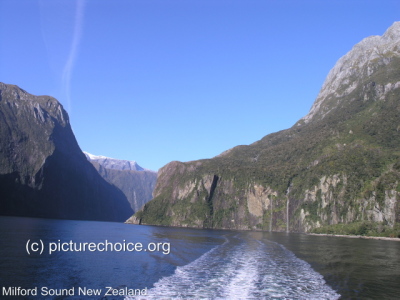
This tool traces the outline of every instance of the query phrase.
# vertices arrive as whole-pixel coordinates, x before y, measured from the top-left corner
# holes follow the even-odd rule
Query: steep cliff
[[[395,22],[383,35],[366,38],[340,59],[328,75],[316,100],[308,114],[289,129],[268,135],[251,145],[235,147],[212,159],[187,162],[173,162],[161,168],[152,200],[132,218],[132,223],[213,228],[252,229],[307,232],[322,226],[365,221],[374,222],[390,227],[400,222],[399,186],[400,174],[400,124],[400,22]]]
[[[47,96],[34,96],[16,86],[0,83],[0,215],[92,220],[119,221],[124,220],[133,213],[126,198],[121,191],[106,182],[86,159],[79,147],[71,129],[68,116],[60,103],[54,98]]]
[[[115,159],[102,156],[98,156],[85,152],[84,153],[87,158],[106,181],[120,189],[126,196],[134,212],[138,211],[143,205],[152,199],[152,195],[157,179],[157,172],[145,169],[138,165],[135,161],[131,161]]]

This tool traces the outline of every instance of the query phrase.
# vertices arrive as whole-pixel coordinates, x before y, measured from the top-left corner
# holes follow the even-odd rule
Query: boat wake
[[[298,258],[291,252],[281,245],[267,240],[262,241],[247,237],[243,237],[239,235],[226,238],[226,242],[214,248],[186,266],[177,267],[173,275],[161,279],[155,283],[153,288],[149,289],[147,295],[137,298],[129,296],[125,299],[196,299],[200,298],[217,299],[337,299],[341,296],[328,286],[321,275],[313,270],[308,263]]]

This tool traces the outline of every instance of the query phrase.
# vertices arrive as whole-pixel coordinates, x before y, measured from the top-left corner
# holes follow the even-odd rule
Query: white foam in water
[[[209,251],[196,260],[187,265],[177,268],[174,274],[163,278],[154,284],[153,288],[148,290],[148,295],[139,299],[199,299],[270,299],[274,298],[289,299],[338,299],[340,296],[326,284],[322,276],[313,270],[309,264],[299,259],[291,252],[279,244],[268,241],[263,242],[253,239],[247,238],[229,237],[225,243]],[[128,297],[125,299],[137,299],[134,297]]]
[[[240,256],[236,255],[233,260],[230,267],[229,267],[231,276],[229,284],[224,288],[224,293],[229,299],[233,299],[239,295],[242,297],[247,299],[251,297],[252,292],[255,288],[254,283],[257,278],[257,270],[256,265],[257,263],[254,257],[251,257],[251,252],[245,252]],[[243,266],[238,268],[237,266]]]

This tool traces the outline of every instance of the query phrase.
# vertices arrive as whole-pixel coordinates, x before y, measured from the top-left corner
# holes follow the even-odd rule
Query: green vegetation
[[[400,238],[400,224],[398,223],[393,227],[383,223],[383,222],[379,223],[375,222],[363,221],[365,222],[357,222],[348,224],[344,224],[328,225],[318,228],[313,229],[311,233],[322,234],[347,235],[370,236],[389,237],[396,238]]]

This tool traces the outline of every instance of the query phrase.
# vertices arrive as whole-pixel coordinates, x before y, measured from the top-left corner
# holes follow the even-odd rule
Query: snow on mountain
[[[87,152],[83,151],[89,161],[95,161],[97,162],[105,168],[109,169],[124,170],[145,171],[150,171],[152,170],[145,169],[138,165],[136,161],[121,160],[99,155],[94,155]]]

